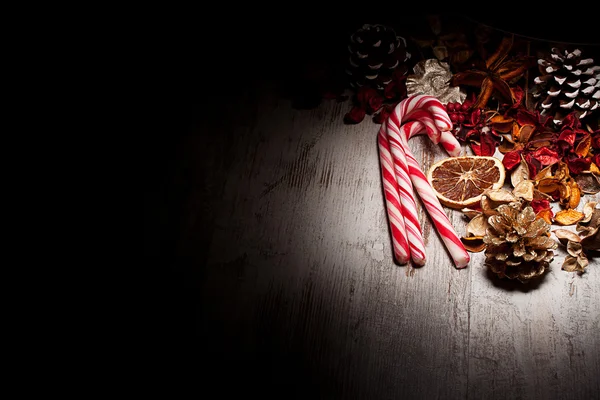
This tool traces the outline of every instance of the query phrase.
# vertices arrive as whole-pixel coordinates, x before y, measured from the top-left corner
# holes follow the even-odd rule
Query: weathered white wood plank
[[[564,249],[559,247],[556,258],[551,264],[551,270],[540,283],[524,285],[518,282],[499,280],[483,267],[483,254],[478,254],[476,266],[472,275],[469,374],[469,397],[497,399],[514,398],[565,399],[599,398],[600,394],[599,378],[600,374],[600,336],[598,332],[600,321],[600,265],[597,259],[591,260],[587,273],[581,276],[560,270],[565,254]],[[593,196],[587,196],[583,201],[598,200]]]
[[[232,275],[226,266],[237,265],[241,281],[236,283],[236,300],[218,311],[230,315],[244,314],[245,322],[235,327],[259,335],[270,323],[279,325],[283,349],[302,351],[316,374],[338,384],[333,390],[349,398],[399,397],[462,398],[466,395],[469,282],[469,270],[456,271],[434,230],[426,228],[428,264],[409,276],[407,266],[396,266],[393,262],[381,186],[376,140],[377,126],[368,120],[357,126],[346,126],[341,121],[348,104],[326,104],[314,111],[293,111],[284,101],[272,108],[264,110],[246,141],[242,136],[231,153],[235,158],[223,196],[224,212],[216,217],[217,229],[209,257],[211,276],[207,282],[211,295],[231,286]],[[411,144],[418,155],[442,152],[430,145],[422,148],[426,138],[414,138]],[[427,215],[421,215],[424,226],[428,226]]]
[[[457,271],[423,209],[420,217],[426,237],[427,264],[409,274],[409,267],[394,265],[382,193],[376,142],[377,125],[367,120],[353,127],[341,123],[349,104],[326,103],[313,111],[293,111],[288,103],[266,94],[246,119],[232,131],[215,168],[214,176],[222,180],[223,191],[214,212],[214,231],[206,268],[203,292],[206,306],[201,315],[202,328],[223,346],[233,346],[226,355],[244,371],[262,368],[260,388],[286,387],[302,398],[447,398],[597,398],[600,390],[594,378],[600,374],[600,341],[598,333],[600,314],[600,283],[597,260],[592,261],[588,274],[580,277],[560,270],[561,256],[552,263],[553,269],[538,287],[499,281],[485,272],[482,254],[475,254],[468,268]],[[412,138],[409,144],[425,170],[445,154],[425,137]],[[447,210],[459,234],[463,234],[466,222],[460,212]],[[220,346],[206,342],[207,351]]]

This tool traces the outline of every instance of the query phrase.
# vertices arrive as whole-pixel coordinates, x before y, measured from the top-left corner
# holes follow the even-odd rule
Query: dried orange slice
[[[428,172],[427,178],[441,203],[451,208],[460,209],[478,204],[484,191],[488,189],[499,189],[504,185],[506,173],[505,169],[500,159],[490,156],[462,156],[446,158],[432,165]]]

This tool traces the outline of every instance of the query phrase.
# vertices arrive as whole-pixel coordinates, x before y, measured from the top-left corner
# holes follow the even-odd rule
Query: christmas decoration
[[[513,37],[504,37],[500,43],[496,51],[485,60],[485,64],[479,68],[475,68],[459,72],[452,76],[451,86],[467,85],[468,86],[478,88],[480,92],[472,108],[476,109],[485,107],[492,96],[509,104],[514,104],[516,97],[511,88],[511,85],[520,79],[527,70],[533,65],[531,58],[524,56],[520,56],[509,60],[508,56],[513,45]]]
[[[452,76],[449,65],[436,59],[427,59],[419,62],[413,68],[414,73],[407,76],[406,82],[407,94],[408,96],[421,94],[435,97],[444,104],[452,102],[458,102],[462,103],[466,97],[466,93],[459,87],[451,87],[449,83]]]
[[[524,201],[518,201],[498,206],[497,214],[488,218],[489,227],[486,231],[483,241],[486,245],[485,253],[486,259],[485,263],[497,276],[526,282],[533,278],[541,276],[545,271],[554,257],[553,250],[559,246],[549,235],[550,225],[542,218],[537,219],[533,208]]]
[[[406,50],[406,40],[402,37],[397,35],[393,28],[379,24],[365,24],[351,35],[348,47],[349,53],[348,66],[346,71],[349,76],[351,86],[356,89],[366,85],[383,92],[385,88],[392,80],[392,76],[395,71],[399,71],[402,75],[406,75],[408,68],[406,63],[412,55]]]
[[[572,51],[564,50],[554,47],[551,53],[538,60],[539,71],[541,74],[534,79],[535,86],[533,92],[534,97],[538,99],[536,106],[544,115],[550,115],[555,125],[561,125],[566,115],[573,112],[578,119],[582,120],[597,112],[600,107],[600,66],[595,66],[593,58],[582,58],[582,51],[578,49]]]

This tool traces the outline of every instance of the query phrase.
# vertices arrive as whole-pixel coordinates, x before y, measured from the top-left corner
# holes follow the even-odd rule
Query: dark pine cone
[[[350,54],[347,71],[350,79],[350,84],[355,88],[366,85],[382,91],[386,84],[390,82],[394,71],[398,69],[405,75],[408,71],[407,62],[411,55],[407,52],[405,39],[397,35],[393,28],[378,24],[372,25],[366,24],[350,36],[350,42],[348,47]]]
[[[583,59],[581,51],[577,49],[571,52],[554,48],[549,56],[538,60],[539,68],[541,75],[535,78],[535,86],[533,92],[534,97],[538,98],[537,107],[543,115],[548,115],[552,117],[556,125],[561,125],[564,117],[572,112],[581,120],[595,113],[600,107],[600,66],[595,66],[592,58]]]

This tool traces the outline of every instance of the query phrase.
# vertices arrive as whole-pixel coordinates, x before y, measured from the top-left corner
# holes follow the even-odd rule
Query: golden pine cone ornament
[[[542,218],[537,219],[533,208],[525,202],[519,201],[501,205],[496,208],[498,214],[490,216],[488,220],[489,226],[483,239],[486,246],[485,254],[486,258],[485,263],[495,274],[502,278],[516,279],[524,283],[544,274],[554,257],[553,250],[559,246],[550,236],[550,225]]]

